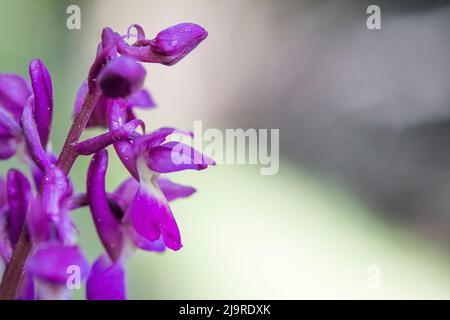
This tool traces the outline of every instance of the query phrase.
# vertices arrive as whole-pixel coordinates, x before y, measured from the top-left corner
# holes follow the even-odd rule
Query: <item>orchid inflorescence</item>
[[[5,267],[0,292],[0,297],[6,299],[65,299],[71,297],[67,283],[70,268],[77,267],[81,281],[86,280],[86,299],[126,299],[124,263],[136,249],[151,251],[178,250],[182,247],[180,232],[169,205],[170,201],[191,196],[196,190],[191,187],[177,184],[159,175],[188,169],[203,170],[215,162],[189,146],[176,141],[166,141],[173,133],[192,134],[166,127],[146,134],[144,122],[136,117],[133,111],[136,107],[151,109],[156,106],[149,92],[142,88],[146,73],[140,62],[158,63],[170,66],[178,62],[206,38],[207,32],[197,24],[183,23],[163,30],[152,40],[147,40],[141,25],[131,25],[126,35],[121,35],[108,28],[103,29],[101,40],[87,78],[80,88],[75,101],[73,122],[61,153],[57,156],[52,152],[49,140],[53,107],[52,78],[41,60],[33,60],[29,67],[31,84],[19,75],[0,74],[0,161],[16,156],[29,167],[32,182],[19,170],[10,168],[5,178],[0,176],[0,264]],[[77,243],[78,232],[71,218],[70,212],[84,206],[89,206],[94,223],[105,252],[90,266]],[[113,193],[105,190],[105,178],[108,166],[108,153],[106,149],[111,144],[130,175]],[[87,174],[86,193],[76,193],[69,177],[70,170],[78,156],[93,155]],[[105,128],[106,132],[79,143],[83,129],[91,127]],[[128,42],[134,36],[136,42]],[[135,29],[136,35],[130,35]]]

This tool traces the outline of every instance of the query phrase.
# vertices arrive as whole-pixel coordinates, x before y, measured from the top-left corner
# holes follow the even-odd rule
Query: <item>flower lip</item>
[[[128,216],[137,234],[152,242],[159,240],[162,235],[165,245],[169,248],[175,251],[179,250],[182,246],[180,232],[172,212],[165,197],[160,195],[160,190],[153,186],[151,182],[141,179],[140,186],[128,213]]]

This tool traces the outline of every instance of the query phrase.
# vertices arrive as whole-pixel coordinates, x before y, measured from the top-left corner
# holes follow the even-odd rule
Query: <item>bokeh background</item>
[[[450,299],[450,89],[449,35],[450,25],[450,4],[446,1],[401,1],[199,0],[184,1],[126,0],[67,1],[63,0],[0,0],[0,72],[27,74],[28,62],[37,56],[44,61],[52,74],[55,96],[55,114],[52,135],[54,151],[60,151],[69,127],[75,93],[86,76],[103,26],[109,26],[123,34],[131,23],[141,23],[150,38],[165,27],[181,22],[196,22],[208,29],[209,37],[194,53],[173,67],[149,65],[146,83],[159,107],[142,115],[148,127],[173,126],[192,129],[195,120],[202,120],[204,128],[280,128],[280,172],[273,176],[260,176],[258,166],[221,165],[203,172],[181,173],[171,176],[178,182],[195,186],[199,191],[193,198],[172,203],[182,233],[184,248],[179,252],[139,253],[128,262],[129,299],[224,299],[401,298]],[[81,232],[80,242],[92,262],[101,251],[88,210],[79,210],[73,213]],[[370,3],[381,6],[382,30],[371,31],[366,28],[366,8]],[[107,186],[113,189],[128,175],[116,158],[112,157]],[[81,6],[81,30],[67,30],[66,9],[71,3]],[[88,158],[77,162],[72,175],[77,190],[84,191]],[[18,162],[0,162],[0,172],[4,173],[10,165],[22,167]],[[378,289],[370,285],[375,276],[380,280]],[[75,296],[82,299],[84,292],[78,291]],[[100,132],[91,130],[86,136]]]

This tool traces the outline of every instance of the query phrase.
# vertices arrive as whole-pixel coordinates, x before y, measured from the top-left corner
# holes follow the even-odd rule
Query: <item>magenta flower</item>
[[[147,206],[141,203],[142,193],[142,188],[147,188],[145,182],[139,183],[132,178],[128,179],[122,183],[114,193],[110,194],[106,194],[104,181],[108,163],[108,156],[106,151],[102,150],[95,155],[91,163],[88,174],[87,196],[98,232],[107,252],[112,260],[118,260],[122,257],[125,249],[124,244],[133,244],[134,247],[152,251],[158,251],[165,248],[155,241],[159,241],[172,249],[176,250],[180,247],[171,247],[172,242],[166,242],[162,228],[157,236],[149,238],[145,236],[146,232],[140,232],[141,229],[151,229],[153,224],[157,222],[140,225],[134,223],[133,218],[139,206],[143,213],[148,216],[151,222],[153,215],[159,213],[151,206]],[[172,201],[176,199],[190,196],[195,192],[194,188],[176,184],[167,179],[163,179],[155,176],[157,179],[155,189],[159,193],[160,199],[161,207],[168,208],[168,201]],[[173,222],[173,217],[170,211]]]
[[[105,191],[105,179],[108,163],[108,155],[106,150],[101,150],[94,156],[89,169],[87,187],[87,201],[90,206],[96,228],[107,254],[100,257],[94,265],[87,284],[87,291],[88,299],[109,299],[121,297],[126,294],[124,290],[125,280],[124,259],[128,258],[136,249],[159,252],[164,251],[166,246],[175,250],[179,249],[180,245],[174,246],[172,240],[166,236],[167,232],[161,231],[165,228],[162,224],[160,233],[155,239],[149,239],[140,233],[136,225],[131,220],[131,212],[136,209],[140,192],[140,185],[134,178],[130,178],[123,182],[113,193],[109,194]],[[180,198],[188,197],[195,192],[194,188],[177,184],[166,179],[158,178],[157,187],[163,198],[162,203],[168,208],[167,202]],[[159,212],[153,212],[154,207],[150,207],[146,206],[141,208],[150,219]],[[152,229],[152,223],[143,225],[148,229]],[[175,221],[171,214],[170,220]],[[109,290],[112,285],[113,291]]]
[[[79,144],[76,150],[81,154],[90,154],[112,143],[121,144],[118,149],[119,155],[128,160],[124,163],[133,175],[137,175],[140,182],[131,206],[124,217],[131,222],[135,232],[146,240],[154,242],[162,239],[167,247],[173,250],[179,250],[181,246],[181,236],[167,200],[158,182],[160,173],[167,173],[190,169],[202,170],[214,164],[213,160],[201,154],[190,146],[177,142],[165,142],[166,138],[177,130],[170,128],[163,128],[148,135],[132,137],[126,134],[122,135],[124,141],[118,142],[116,131],[124,131],[125,124],[101,136],[102,139],[93,138]],[[89,192],[90,187],[96,181],[90,177],[97,177],[106,173],[107,159],[105,153],[99,152],[94,158],[88,176],[88,195],[92,195],[91,200],[91,210],[93,204],[97,204],[101,197],[104,209],[98,209],[98,213],[108,215],[97,218],[102,221],[111,221],[112,226],[118,222],[113,222],[112,215],[106,212],[107,205],[106,196],[100,197],[94,192]],[[167,188],[170,198],[175,198],[185,190],[165,182],[163,186]],[[121,245],[107,241],[117,250]],[[119,239],[118,235],[112,235],[111,238]],[[118,228],[110,228],[111,231],[117,231]],[[115,253],[110,257],[114,260]]]
[[[6,268],[0,288],[0,298],[37,299],[67,299],[72,295],[68,286],[69,269],[78,269],[78,281],[87,281],[87,299],[126,299],[125,262],[137,250],[163,252],[167,248],[178,251],[182,246],[180,231],[168,202],[188,197],[195,192],[194,188],[177,184],[159,175],[184,170],[203,170],[215,162],[189,146],[178,142],[166,142],[166,138],[175,133],[192,134],[166,127],[146,135],[145,124],[132,111],[137,107],[152,109],[155,104],[149,92],[142,88],[147,73],[140,62],[148,62],[172,65],[181,60],[207,37],[207,32],[196,24],[184,23],[163,30],[152,40],[145,39],[144,30],[138,25],[132,25],[124,37],[105,27],[91,68],[76,97],[73,123],[61,153],[57,157],[50,149],[50,134],[53,110],[53,93],[51,76],[41,60],[33,60],[29,67],[31,85],[22,77],[14,75],[0,75],[0,160],[8,159],[17,154],[28,167],[34,182],[34,188],[23,173],[14,169],[9,170],[6,179],[0,178],[0,261]],[[78,244],[79,233],[71,217],[73,211],[84,206],[89,207],[99,237],[105,251],[90,268]],[[114,192],[106,192],[105,178],[108,167],[108,153],[105,149],[114,145],[117,154],[131,174]],[[87,175],[87,193],[76,193],[70,181],[69,173],[78,156],[94,154]],[[107,129],[104,133],[80,142],[83,130],[88,127],[99,127]],[[133,27],[137,32],[137,40],[133,45],[127,42]]]

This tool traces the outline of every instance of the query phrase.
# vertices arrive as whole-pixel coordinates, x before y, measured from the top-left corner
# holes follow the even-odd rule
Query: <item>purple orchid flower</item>
[[[162,235],[152,242],[137,231],[135,226],[129,219],[129,213],[135,205],[136,198],[140,188],[139,184],[134,178],[130,178],[123,182],[111,195],[105,191],[105,177],[108,165],[108,155],[106,150],[100,150],[92,159],[88,174],[87,191],[87,199],[90,206],[96,228],[107,254],[99,257],[87,282],[87,299],[119,299],[125,296],[124,260],[137,248],[147,251],[165,251],[166,241]],[[188,197],[196,191],[193,187],[184,186],[174,183],[167,179],[159,178],[158,187],[165,198],[165,202]],[[151,208],[147,208],[147,215],[152,215]],[[108,290],[112,285],[113,291]]]
[[[127,35],[123,36],[108,28],[103,30],[100,44],[86,80],[79,89],[75,102],[73,123],[63,148],[58,157],[50,151],[50,133],[53,110],[53,93],[51,76],[41,60],[33,60],[29,67],[31,85],[20,76],[0,74],[0,160],[8,159],[17,154],[29,168],[34,181],[34,189],[24,174],[14,169],[9,170],[6,179],[0,177],[0,263],[6,267],[0,287],[0,298],[13,299],[66,299],[70,297],[68,270],[74,267],[78,270],[79,281],[87,280],[87,299],[126,299],[125,262],[137,249],[162,253],[167,248],[178,251],[181,247],[181,236],[169,204],[172,200],[188,197],[195,192],[194,188],[177,184],[165,178],[160,178],[160,174],[190,169],[202,170],[214,164],[212,160],[185,144],[165,141],[173,133],[192,134],[165,127],[146,135],[145,124],[133,114],[136,107],[151,109],[155,104],[149,92],[142,88],[147,73],[140,62],[147,62],[173,65],[182,59],[206,38],[207,32],[200,26],[188,22],[163,30],[152,40],[146,40],[143,28],[135,24],[128,29]],[[71,217],[71,211],[89,205],[97,232],[106,251],[90,267],[76,241],[79,233]],[[117,154],[131,174],[112,194],[105,191],[105,178],[108,166],[108,154],[105,148],[114,145]],[[87,194],[75,192],[68,176],[77,156],[94,154],[87,176]],[[102,127],[108,131],[79,143],[83,130],[88,127]],[[135,44],[128,44],[132,28],[137,31]],[[17,152],[23,147],[25,152]]]
[[[110,143],[121,144],[127,148],[120,147],[118,152],[128,161],[124,163],[131,172],[137,174],[140,184],[132,205],[127,215],[137,233],[149,241],[157,241],[162,236],[167,247],[174,250],[179,250],[181,246],[180,234],[176,223],[167,201],[158,184],[159,174],[180,171],[189,169],[200,170],[206,169],[210,165],[215,165],[214,161],[187,145],[177,142],[165,142],[166,138],[178,130],[171,128],[163,128],[148,135],[138,136],[131,140],[118,142],[113,132],[120,130],[123,126],[102,136],[101,142],[94,138],[88,140],[78,145],[76,150],[81,154],[87,155],[105,147]],[[96,163],[94,160],[94,168]]]
[[[100,150],[93,158],[88,172],[87,195],[88,200],[99,235],[111,260],[116,261],[121,259],[131,247],[138,248],[150,251],[160,251],[165,249],[165,242],[160,233],[156,239],[148,239],[140,234],[130,219],[130,214],[135,206],[136,199],[140,193],[141,186],[135,179],[131,178],[127,179],[119,186],[115,192],[111,194],[107,194],[105,190],[105,179],[108,163],[108,155],[106,150]],[[161,202],[165,203],[180,198],[188,197],[195,192],[194,188],[177,184],[169,180],[158,177],[156,188],[162,197]],[[152,207],[147,207],[148,215],[152,215]]]

